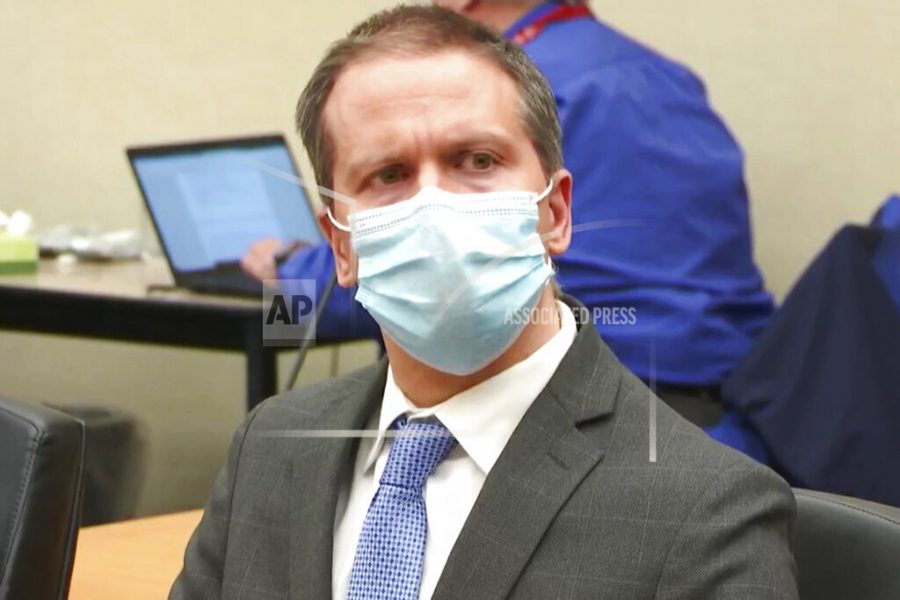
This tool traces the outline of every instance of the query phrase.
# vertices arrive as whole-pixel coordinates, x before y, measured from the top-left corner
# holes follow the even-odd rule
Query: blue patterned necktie
[[[446,428],[437,420],[408,422],[403,415],[393,423],[398,432],[393,441],[379,487],[369,507],[358,542],[351,573],[347,600],[416,600],[419,596],[427,528],[426,510],[423,493],[424,484],[431,473],[453,448],[456,441]]]

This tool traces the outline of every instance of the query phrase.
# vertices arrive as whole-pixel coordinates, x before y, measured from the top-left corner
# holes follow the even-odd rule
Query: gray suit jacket
[[[715,442],[663,404],[615,358],[590,325],[584,325],[554,376],[526,413],[489,475],[445,566],[434,595],[435,600],[522,599],[745,599],[796,598],[795,567],[788,543],[795,507],[791,489],[772,471]],[[203,517],[186,550],[184,567],[169,598],[331,599],[332,541],[338,490],[349,482],[358,439],[327,435],[327,430],[361,429],[380,405],[387,367],[384,361],[351,374],[269,399],[253,411],[235,435],[228,459],[217,479]],[[655,443],[656,462],[648,460]]]

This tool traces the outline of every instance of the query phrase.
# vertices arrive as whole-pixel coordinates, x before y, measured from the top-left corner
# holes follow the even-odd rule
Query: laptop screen
[[[128,155],[173,270],[180,272],[202,271],[213,268],[218,264],[238,261],[255,241],[269,237],[314,244],[323,239],[303,188],[296,182],[297,170],[282,136],[128,149]]]

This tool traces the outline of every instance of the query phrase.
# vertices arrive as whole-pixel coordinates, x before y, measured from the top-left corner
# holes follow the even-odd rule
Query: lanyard
[[[552,23],[564,21],[591,15],[591,11],[587,5],[561,5],[537,18],[534,22],[523,27],[514,33],[510,38],[512,42],[518,45],[523,45],[533,40],[540,35],[546,26]]]

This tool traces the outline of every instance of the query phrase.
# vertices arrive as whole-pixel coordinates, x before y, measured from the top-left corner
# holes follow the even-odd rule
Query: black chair
[[[794,489],[798,507],[794,538],[794,553],[798,567],[800,598],[819,600],[880,600],[900,598],[900,509],[863,500],[815,491]],[[886,465],[886,477],[892,466]]]
[[[0,397],[0,599],[56,600],[67,598],[70,582],[81,508],[85,437],[84,424],[80,421],[50,408]]]

